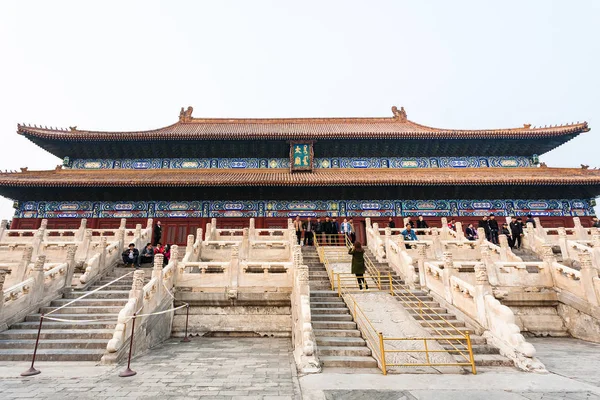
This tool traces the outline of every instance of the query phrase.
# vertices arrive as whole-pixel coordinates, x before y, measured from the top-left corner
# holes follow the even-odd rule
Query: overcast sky
[[[136,130],[157,128],[176,122],[180,107],[193,105],[195,117],[306,117],[329,116],[391,116],[391,105],[404,106],[411,121],[442,128],[500,128],[588,121],[592,130],[540,158],[550,166],[578,167],[582,163],[599,167],[600,131],[599,99],[600,93],[600,1],[446,1],[205,1],[4,1],[0,3],[0,131],[2,147],[0,169],[51,169],[61,162],[15,133],[18,122],[96,130]],[[13,217],[12,201],[0,198],[0,218]]]

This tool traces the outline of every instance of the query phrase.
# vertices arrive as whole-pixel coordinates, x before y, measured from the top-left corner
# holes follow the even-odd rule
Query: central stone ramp
[[[332,291],[325,267],[320,261],[315,248],[305,246],[302,250],[304,263],[309,266],[309,282],[311,290],[310,294],[312,323],[320,359],[324,367],[369,368],[377,368],[377,362],[371,355],[371,351],[366,344],[344,301],[338,295],[336,291]]]
[[[49,317],[70,321],[44,320],[41,333],[36,359],[40,361],[99,361],[105,352],[108,341],[112,338],[117,321],[117,316],[128,300],[128,296],[133,280],[133,274],[117,282],[49,315]],[[0,332],[0,361],[22,361],[31,360],[37,335],[41,313],[46,314],[93,290],[98,288],[132,271],[132,268],[115,268],[114,271],[104,276],[85,291],[74,290],[61,298],[51,302],[49,306],[40,308],[40,313],[28,315],[24,321],[11,325],[8,330]],[[99,320],[96,322],[77,323],[78,321]]]

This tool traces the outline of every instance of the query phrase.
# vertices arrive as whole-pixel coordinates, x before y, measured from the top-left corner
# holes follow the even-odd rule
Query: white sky
[[[495,128],[566,123],[587,120],[593,130],[600,125],[599,105],[600,87],[600,1],[444,1],[205,1],[5,1],[0,3],[0,169],[51,169],[61,162],[15,133],[17,122],[95,130],[132,130],[157,128],[176,122],[180,107],[193,105],[195,117],[305,117],[328,116],[391,116],[390,106],[405,106],[409,119],[426,125],[448,128]],[[577,167],[582,163],[597,167],[600,139],[594,130],[541,157],[548,165]],[[12,202],[0,197],[0,218],[12,218]]]

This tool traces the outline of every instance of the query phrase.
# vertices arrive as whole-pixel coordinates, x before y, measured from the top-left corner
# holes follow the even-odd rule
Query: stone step
[[[108,305],[108,306],[103,305],[85,306],[75,306],[76,302],[72,306],[68,306],[60,309],[49,316],[55,315],[58,318],[63,318],[63,314],[77,314],[81,315],[92,314],[111,314],[114,316],[118,315],[125,303],[123,305],[117,306]],[[56,307],[42,307],[40,310],[41,313],[47,314],[52,311],[56,309]],[[64,317],[65,320],[69,318]]]
[[[314,334],[318,341],[320,337],[361,337],[361,332],[356,329],[319,329],[314,326]]]
[[[433,301],[419,301],[410,299],[410,300],[399,299],[397,298],[400,303],[406,307],[415,309],[416,308],[422,307],[431,308],[439,308],[440,306],[439,302]]]
[[[311,317],[313,322],[319,321],[320,322],[325,322],[329,321],[333,322],[338,321],[353,321],[353,317],[349,313],[349,312],[338,314],[324,314],[312,313],[312,317]]]
[[[352,321],[313,321],[312,324],[314,329],[323,330],[321,329],[328,330],[336,330],[341,329],[346,330],[353,329],[357,329],[356,323]]]
[[[499,354],[499,349],[490,345],[486,344],[472,344],[473,354]],[[441,346],[446,350],[457,350],[455,349],[467,351],[466,344],[452,343],[453,344],[446,343],[442,341],[439,341]]]
[[[366,346],[364,339],[361,337],[341,337],[343,336],[337,337],[333,336],[329,337],[325,336],[320,336],[315,338],[319,349],[323,346],[337,346],[335,347],[344,346],[352,346],[350,347]]]
[[[313,298],[318,297],[338,297],[338,295],[337,291],[327,290],[323,291],[312,291],[310,292],[311,302]]]
[[[346,304],[342,302],[344,301],[333,301],[329,302],[311,302],[311,310],[313,309],[326,308],[340,308],[341,305]]]
[[[474,354],[475,366],[501,366],[510,367],[515,366],[513,362],[507,358],[498,354]],[[457,362],[465,362],[464,357],[453,355]]]
[[[99,361],[105,352],[105,349],[38,349],[36,356],[36,361]],[[0,360],[7,361],[30,361],[32,357],[33,349],[0,349]]]
[[[353,357],[358,356],[363,357],[367,356],[371,356],[371,350],[365,345],[361,346],[319,346],[318,350],[320,357],[325,356],[349,356]]]
[[[65,339],[70,339],[75,337],[79,339],[106,339],[107,341],[111,339],[115,329],[73,329],[69,330],[61,329],[42,329],[40,336],[40,340]],[[36,339],[38,330],[36,329],[10,329],[0,333],[0,340],[32,339]]]
[[[57,318],[61,318],[75,320],[84,320],[101,319],[105,319],[107,320],[112,319],[116,321],[118,313],[114,314],[98,313],[96,314],[83,313],[79,314],[61,314],[58,317],[56,313]],[[31,314],[26,317],[25,321],[39,321],[41,314]]]
[[[45,329],[53,330],[60,329],[75,330],[98,329],[113,329],[116,325],[117,319],[115,316],[115,321],[113,322],[96,321],[92,322],[68,322],[48,321],[44,321],[42,331]],[[33,321],[27,321],[25,322],[21,322],[14,324],[9,327],[9,331],[37,329],[40,323]]]
[[[38,349],[106,349],[108,339],[57,339],[51,340],[45,339],[47,340],[39,340]],[[29,349],[33,350],[35,347],[36,339],[12,339],[8,340],[0,340],[0,349]]]
[[[107,290],[101,290],[94,292],[80,292],[74,291],[70,293],[65,294],[63,298],[73,300],[71,299],[76,299],[84,295],[88,295],[84,299],[123,299],[128,300],[129,295],[129,291]]]
[[[127,303],[128,299],[91,299],[85,298],[72,303],[70,306],[88,307],[89,306],[123,306]],[[62,306],[68,303],[72,302],[73,299],[59,299],[51,302],[50,305],[55,308]]]
[[[113,291],[113,290],[120,291],[127,291],[131,290],[132,285],[111,285],[101,289],[108,291],[108,290]],[[88,288],[89,292],[97,289],[101,287],[103,285],[93,285]],[[78,293],[82,293],[83,292],[75,291]]]
[[[438,331],[440,333],[434,336],[441,336],[439,335],[448,336],[456,336],[461,334],[459,332],[465,333],[467,332],[469,333],[473,333],[471,329],[466,327],[444,327],[446,326],[435,327],[423,326],[423,328],[431,332]]]
[[[434,315],[438,314],[439,315],[448,313],[446,308],[438,307],[430,307],[428,308],[424,308],[420,309],[416,308],[406,308],[407,312],[412,315]]]
[[[453,320],[446,320],[446,321],[439,319],[436,320],[418,321],[423,327],[433,327],[438,328],[438,327],[442,328],[451,327],[464,327],[465,325],[464,321],[459,321],[455,319]]]
[[[336,302],[341,304],[345,304],[342,297],[338,297],[337,292],[335,296],[325,296],[321,297],[321,296],[317,297],[317,296],[311,298],[311,305],[314,303],[325,303]]]
[[[349,310],[345,307],[343,307],[338,308],[311,308],[311,312],[312,316],[316,316],[333,315],[345,314],[350,315]]]
[[[437,320],[441,318],[443,318],[447,320],[456,320],[456,316],[454,314],[446,313],[426,313],[420,314],[417,312],[412,312],[414,313],[410,313],[413,318],[418,321]]]
[[[377,368],[377,363],[375,359],[371,357],[364,356],[360,357],[342,356],[321,356],[320,359],[324,367],[334,367],[357,368]]]

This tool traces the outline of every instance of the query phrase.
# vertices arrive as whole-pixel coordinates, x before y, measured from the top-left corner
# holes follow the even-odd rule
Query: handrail
[[[368,273],[364,275],[365,283],[368,278],[376,280],[379,291],[387,283],[389,289],[385,290],[392,296],[397,297],[406,308],[414,309],[414,306],[407,305],[404,299],[414,297],[411,303],[417,302],[420,306],[421,313],[417,316],[412,316],[419,321],[425,321],[428,326],[434,329],[435,335],[428,337],[422,337],[416,338],[412,337],[396,338],[386,337],[377,330],[364,311],[358,304],[349,287],[346,282],[356,283],[356,278],[354,274],[333,272],[330,266],[330,261],[323,247],[317,244],[317,250],[321,261],[325,266],[328,275],[330,279],[333,291],[337,287],[338,294],[347,303],[354,321],[356,322],[372,350],[384,375],[386,375],[388,366],[467,366],[471,368],[473,374],[477,374],[474,360],[470,335],[468,331],[463,332],[455,327],[448,321],[424,303],[406,287],[392,277],[391,272],[383,276],[365,253],[365,261]],[[386,353],[425,353],[426,363],[410,363],[406,364],[388,363],[386,359]],[[393,341],[423,341],[425,350],[408,350],[386,349],[386,344]],[[436,363],[431,361],[429,353],[442,353],[457,354],[465,359],[465,362],[447,363]],[[422,310],[427,308],[432,313],[455,330],[440,327],[438,321],[437,326],[423,316]],[[430,350],[427,344],[428,341],[434,341],[448,345],[452,349],[436,350]],[[350,243],[347,237],[346,241],[347,247]]]

